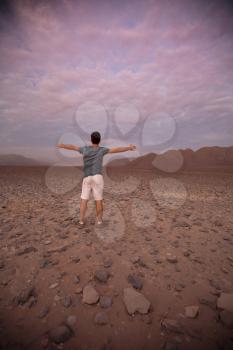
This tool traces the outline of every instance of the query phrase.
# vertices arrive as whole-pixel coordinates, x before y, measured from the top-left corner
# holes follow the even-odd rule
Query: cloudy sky
[[[233,144],[233,7],[230,1],[153,0],[111,1],[107,0],[89,1],[70,0],[44,1],[0,1],[0,141],[1,153],[16,153],[40,159],[56,159],[58,155],[55,145],[59,142],[81,144],[87,143],[90,132],[94,130],[101,130],[103,137],[103,145],[136,143],[140,155],[149,151],[159,152],[171,148],[191,148],[195,150],[204,146],[227,146]]]

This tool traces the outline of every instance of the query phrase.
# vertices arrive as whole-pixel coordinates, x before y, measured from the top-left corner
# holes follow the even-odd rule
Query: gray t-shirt
[[[100,146],[96,147],[88,146],[82,146],[84,147],[80,147],[79,152],[84,155],[83,156],[83,161],[84,165],[83,169],[84,173],[84,177],[97,174],[102,174],[102,168],[103,156],[108,153],[109,149],[110,148]]]

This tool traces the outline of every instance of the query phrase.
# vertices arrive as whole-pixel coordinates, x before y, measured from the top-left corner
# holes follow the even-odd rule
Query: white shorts
[[[90,197],[91,189],[93,192],[93,196],[95,200],[102,200],[103,198],[103,192],[104,184],[103,175],[101,174],[98,174],[89,176],[83,178],[81,198],[84,199],[88,200]]]

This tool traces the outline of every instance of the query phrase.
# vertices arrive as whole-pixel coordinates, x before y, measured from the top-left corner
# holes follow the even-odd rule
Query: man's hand
[[[129,150],[132,151],[136,150],[136,146],[132,144],[129,145]]]

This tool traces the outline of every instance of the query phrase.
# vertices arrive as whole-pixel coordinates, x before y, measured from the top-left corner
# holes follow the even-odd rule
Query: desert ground
[[[93,198],[89,202],[85,228],[78,228],[79,200],[81,189],[80,173],[66,168],[61,171],[54,169],[50,171],[44,167],[1,166],[0,171],[0,239],[1,250],[0,267],[0,349],[42,349],[99,350],[103,349],[122,350],[130,349],[203,350],[233,350],[233,173],[182,172],[178,174],[161,174],[151,171],[122,171],[116,168],[105,177],[104,207],[104,223],[102,227],[96,227]]]

